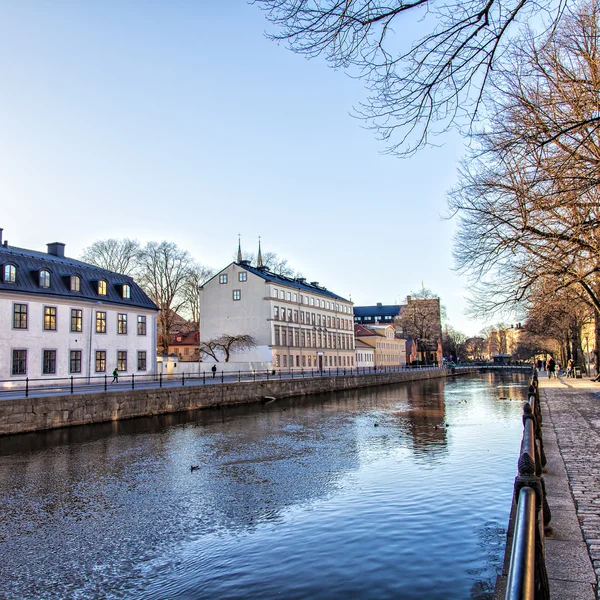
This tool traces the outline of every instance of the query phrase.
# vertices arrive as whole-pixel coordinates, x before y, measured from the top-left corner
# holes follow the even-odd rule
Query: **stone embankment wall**
[[[0,401],[0,435],[28,432],[62,427],[95,423],[229,405],[257,402],[266,397],[283,398],[293,396],[316,394],[357,388],[444,377],[450,373],[445,370],[415,371],[354,376],[299,379],[290,379],[177,387],[114,391],[98,393],[65,395]]]

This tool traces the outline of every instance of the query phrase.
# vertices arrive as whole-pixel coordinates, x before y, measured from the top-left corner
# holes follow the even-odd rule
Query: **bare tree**
[[[107,270],[135,277],[139,262],[140,245],[138,241],[127,238],[120,239],[110,238],[112,239],[99,240],[83,250],[81,257],[82,261],[92,264]]]
[[[443,354],[447,357],[451,357],[454,361],[464,356],[465,345],[467,338],[467,336],[450,325],[445,325],[443,330],[442,341]]]
[[[164,241],[160,243],[150,241],[140,252],[139,265],[139,282],[141,286],[159,308],[158,325],[159,345],[166,354],[169,350],[169,339],[177,313],[185,304],[184,288],[192,265],[192,260],[188,252],[180,249],[173,243]]]
[[[488,128],[476,137],[474,146],[461,169],[460,185],[449,195],[450,210],[460,216],[454,252],[458,268],[473,277],[475,296],[474,313],[482,314],[523,304],[540,283],[554,286],[553,292],[569,287],[581,288],[600,313],[600,290],[598,277],[600,272],[600,195],[598,169],[600,165],[600,100],[596,91],[600,89],[598,21],[599,11],[596,2],[579,4],[564,16],[546,38],[537,38],[530,31],[511,52],[510,65],[493,77],[493,91],[485,101],[490,120]]]
[[[257,345],[255,338],[249,335],[245,334],[232,335],[228,334],[223,334],[218,338],[200,342],[200,352],[212,358],[217,362],[220,362],[219,358],[223,357],[225,362],[229,362],[232,353],[245,351],[256,347]]]
[[[189,268],[184,279],[182,287],[183,307],[187,315],[195,326],[199,328],[199,289],[214,273],[214,269],[194,262]]]
[[[433,3],[426,0],[255,0],[278,30],[271,38],[285,41],[292,50],[309,57],[323,56],[335,69],[344,69],[351,75],[363,79],[370,94],[367,100],[356,109],[356,115],[367,120],[394,153],[409,154],[429,143],[431,136],[466,122],[476,114],[491,70],[498,67],[504,52],[518,28],[518,21],[525,22],[533,15],[545,14],[550,25],[554,25],[568,1],[536,0],[449,0]],[[410,30],[420,17],[425,34],[416,40]]]
[[[395,322],[396,327],[402,330],[402,335],[416,343],[418,351],[421,356],[420,360],[428,363],[430,354],[437,352],[438,344],[442,340],[441,321],[441,311],[439,298],[419,298],[415,299],[411,297],[407,299],[407,304],[401,307],[400,313]]]

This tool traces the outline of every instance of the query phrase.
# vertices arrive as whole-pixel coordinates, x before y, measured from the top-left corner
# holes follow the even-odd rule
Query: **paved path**
[[[546,540],[546,559],[551,588],[551,600],[600,600],[597,590],[600,573],[600,383],[594,383],[587,379],[548,379],[541,374],[540,381],[541,403],[543,414],[543,434],[548,463],[545,477],[552,520],[553,531]]]

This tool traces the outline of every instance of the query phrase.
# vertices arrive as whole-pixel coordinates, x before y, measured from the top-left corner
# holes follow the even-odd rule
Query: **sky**
[[[473,336],[486,324],[465,317],[469,282],[453,271],[452,238],[457,222],[445,219],[447,190],[457,181],[457,163],[464,151],[464,141],[456,133],[437,138],[438,147],[425,149],[407,160],[383,154],[386,146],[349,113],[366,94],[362,83],[328,67],[322,59],[309,60],[264,37],[265,30],[274,31],[259,8],[240,0],[59,0],[0,0],[0,166],[0,224],[10,245],[45,251],[47,242],[63,241],[68,256],[76,257],[94,241],[111,237],[174,242],[204,264],[220,270],[232,261],[241,234],[242,250],[256,252],[260,235],[263,250],[276,252],[307,278],[360,305],[393,304],[425,285],[441,297],[450,325]]]

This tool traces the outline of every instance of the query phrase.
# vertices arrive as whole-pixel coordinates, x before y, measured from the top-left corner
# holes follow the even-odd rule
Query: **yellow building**
[[[374,361],[375,367],[384,366],[406,366],[406,340],[396,337],[395,327],[392,325],[377,325],[367,326],[355,324],[355,338],[366,344],[374,349]]]

